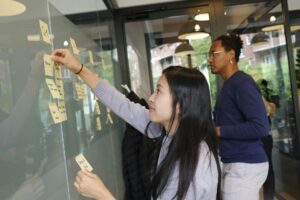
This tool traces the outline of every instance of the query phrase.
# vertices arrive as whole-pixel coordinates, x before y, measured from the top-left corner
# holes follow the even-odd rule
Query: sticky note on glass
[[[89,59],[90,63],[93,64],[94,64],[93,55],[92,51],[88,51]]]
[[[51,44],[50,36],[49,33],[48,24],[41,20],[39,20],[39,23],[42,36],[43,41],[49,44]]]
[[[79,55],[79,51],[76,44],[75,40],[72,38],[70,38],[70,43],[74,54]]]
[[[84,169],[90,172],[94,169],[92,167],[83,155],[81,152],[80,154],[75,157],[75,159],[77,163],[81,169]]]
[[[53,67],[54,63],[53,60],[52,60],[50,55],[46,54],[45,53],[43,57],[44,63],[44,68],[46,77],[47,76],[53,76]]]
[[[53,98],[58,99],[63,99],[59,92],[59,91],[56,85],[52,79],[45,79],[47,85]]]
[[[54,67],[55,77],[58,78],[62,78],[62,73],[61,68],[58,64],[54,63]]]
[[[58,104],[58,109],[61,115],[61,117],[62,121],[66,121],[67,119],[67,117],[65,105],[64,101],[59,101]]]
[[[61,114],[56,104],[57,103],[49,103],[48,106],[53,120],[55,124],[58,123],[62,122],[62,119]]]
[[[57,78],[56,83],[56,84],[59,94],[61,95],[61,99],[64,99],[64,92],[63,81],[62,80],[58,80]]]

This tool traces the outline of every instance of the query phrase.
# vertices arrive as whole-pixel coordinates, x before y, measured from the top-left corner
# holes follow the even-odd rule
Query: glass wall
[[[75,53],[84,64],[112,84],[120,85],[120,74],[115,53],[112,21],[110,17],[103,17],[101,11],[89,21],[77,24],[70,20],[72,16],[66,16],[62,12],[65,8],[63,4],[45,1],[32,0],[23,2],[26,10],[17,15],[0,16],[0,140],[0,166],[1,172],[0,199],[63,199],[80,199],[84,198],[75,190],[73,184],[77,171],[80,169],[75,160],[76,155],[82,153],[93,167],[93,171],[101,177],[103,181],[118,199],[122,199],[124,191],[121,164],[121,143],[123,123],[93,96],[89,88],[77,77],[62,67],[50,61],[49,54],[56,48],[68,48]],[[98,5],[99,1],[95,0],[90,2]],[[79,0],[71,3],[81,4]]]
[[[291,80],[289,74],[288,58],[285,34],[283,23],[282,5],[277,1],[265,3],[242,4],[230,5],[225,6],[224,18],[226,19],[227,29],[228,32],[234,32],[240,34],[244,44],[243,50],[239,64],[240,69],[251,75],[259,85],[265,99],[273,104],[276,110],[274,114],[270,115],[270,133],[273,138],[273,165],[275,173],[275,185],[277,198],[282,199],[296,199],[300,198],[299,187],[298,167],[299,158],[298,135],[296,131],[295,115],[293,105],[291,87]],[[295,33],[299,30],[299,26],[292,26],[292,33]]]

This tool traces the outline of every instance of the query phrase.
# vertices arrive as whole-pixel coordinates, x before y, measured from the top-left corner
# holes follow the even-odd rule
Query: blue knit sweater
[[[266,162],[267,158],[259,138],[268,135],[269,124],[268,123],[267,114],[262,99],[261,92],[252,77],[241,71],[238,71],[225,81],[218,95],[215,110],[216,125],[220,127],[220,132],[219,149],[222,162],[227,163],[241,162],[244,163],[257,163]]]

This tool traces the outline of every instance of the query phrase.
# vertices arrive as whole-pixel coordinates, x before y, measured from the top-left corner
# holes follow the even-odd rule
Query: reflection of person
[[[34,134],[32,129],[40,130],[40,124],[30,118],[33,109],[35,108],[38,97],[39,88],[42,76],[42,70],[43,54],[38,53],[32,63],[31,69],[23,90],[16,102],[8,114],[0,110],[0,147],[1,151],[0,156],[0,174],[2,178],[0,182],[0,198],[4,199],[11,195],[12,195],[13,199],[21,199],[17,197],[21,197],[24,199],[37,199],[35,194],[31,193],[30,186],[33,183],[41,183],[40,179],[37,175],[35,178],[29,178],[29,176],[33,176],[34,171],[38,168],[38,161],[39,157],[38,153],[39,137],[30,137],[25,130],[30,129],[30,133]],[[35,134],[41,134],[37,130]],[[14,195],[11,194],[18,190]],[[24,187],[20,187],[21,184]],[[40,190],[41,193],[44,190]]]
[[[216,131],[219,138],[219,151],[223,165],[222,174],[223,181],[222,184],[222,196],[224,200],[233,200],[237,199],[250,200],[259,200],[259,190],[267,177],[268,167],[267,157],[260,142],[260,138],[268,134],[268,123],[266,111],[262,100],[262,96],[257,85],[251,77],[245,73],[239,70],[238,63],[242,46],[242,42],[239,36],[235,35],[223,35],[215,39],[210,49],[209,58],[212,73],[220,75],[224,81],[223,85],[217,96],[215,111]]]
[[[271,131],[269,131],[269,135],[261,138],[261,140],[263,144],[264,149],[267,155],[269,163],[269,167],[268,174],[267,178],[263,185],[263,190],[264,200],[273,200],[275,193],[275,178],[272,161],[272,157],[273,139],[271,133]],[[272,90],[268,88],[268,84],[267,80],[264,79],[260,81],[262,86],[261,90],[263,94],[263,101],[268,115],[268,119],[270,127],[271,127],[271,117],[273,116],[276,111],[276,106],[274,103],[270,102],[271,98],[270,98]]]
[[[174,197],[177,199],[216,199],[218,183],[218,170],[214,139],[214,130],[211,116],[209,88],[206,80],[202,73],[194,69],[189,69],[177,66],[167,68],[163,73],[158,82],[156,91],[152,95],[149,100],[150,101],[149,110],[138,104],[131,102],[123,95],[84,66],[80,64],[79,60],[66,49],[57,49],[52,54],[52,58],[80,76],[93,90],[103,104],[107,106],[118,115],[142,133],[144,132],[150,137],[155,137],[165,134],[162,138],[162,144],[160,148],[160,153],[155,171],[153,175],[150,191],[152,199],[171,199]],[[74,184],[78,191],[84,196],[99,199],[115,199],[102,182],[95,174],[83,171],[79,171]],[[162,132],[163,127],[166,131]]]

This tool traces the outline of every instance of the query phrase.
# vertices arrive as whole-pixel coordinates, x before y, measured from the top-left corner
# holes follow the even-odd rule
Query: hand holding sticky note
[[[94,169],[92,167],[83,155],[81,152],[80,154],[75,157],[75,159],[77,163],[81,169],[84,169],[90,172]]]

